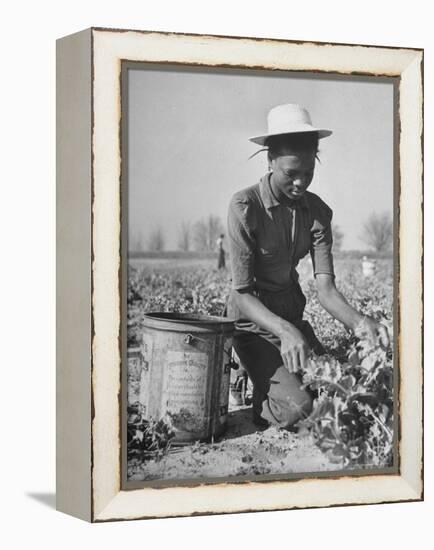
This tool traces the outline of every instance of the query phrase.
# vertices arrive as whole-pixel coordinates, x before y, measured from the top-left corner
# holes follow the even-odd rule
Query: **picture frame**
[[[91,522],[349,505],[423,500],[423,367],[422,344],[423,316],[423,49],[385,47],[182,34],[98,28],[91,28],[57,41],[57,457],[57,509]],[[122,162],[122,64],[140,62],[214,68],[260,69],[266,71],[289,71],[329,75],[366,76],[396,79],[398,99],[398,173],[396,213],[399,217],[396,255],[398,311],[399,428],[398,432],[399,466],[393,474],[349,475],[282,480],[268,479],[243,481],[171,483],[163,487],[150,486],[125,490],[122,483],[122,393],[125,358],[125,304],[122,296],[126,265],[122,258],[127,233],[122,229],[125,195],[121,183],[125,167]]]

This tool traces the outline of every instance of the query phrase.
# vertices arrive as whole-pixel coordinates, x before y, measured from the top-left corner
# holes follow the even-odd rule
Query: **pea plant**
[[[356,336],[347,332],[341,324],[336,322],[321,308],[312,281],[304,289],[308,299],[306,316],[315,328],[328,351],[327,355],[311,357],[303,377],[303,384],[314,392],[315,398],[312,414],[302,422],[302,427],[311,431],[318,445],[332,461],[349,468],[387,467],[393,464],[393,453],[395,437],[394,392],[394,375],[392,345],[386,349],[378,343],[371,342],[363,332]],[[384,267],[376,278],[365,278],[359,273],[344,267],[342,275],[336,285],[358,311],[375,319],[387,327],[391,343],[393,340],[392,304],[393,294],[391,268]]]
[[[344,467],[373,467],[390,466],[393,462],[393,444],[394,440],[393,421],[393,372],[390,352],[371,345],[365,341],[353,344],[353,351],[349,355],[349,360],[342,364],[335,357],[328,355],[309,360],[308,367],[303,377],[303,384],[317,394],[312,412],[309,417],[302,421],[301,426],[312,431],[315,437],[317,445],[327,454],[331,461],[339,463]]]
[[[133,406],[128,406],[127,448],[127,455],[128,461],[135,459],[140,460],[144,458],[160,458],[169,451],[175,433],[171,424],[170,419],[160,419],[156,421],[144,417],[142,408],[138,404]]]

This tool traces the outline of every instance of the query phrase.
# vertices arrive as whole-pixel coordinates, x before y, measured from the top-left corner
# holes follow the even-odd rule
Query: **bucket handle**
[[[184,343],[190,345],[192,345],[197,341],[204,343],[206,343],[209,341],[196,335],[192,335],[191,333],[187,333],[184,338]]]
[[[184,343],[188,345],[193,345],[195,341],[199,341],[206,344],[207,340],[200,338],[189,333],[185,335],[184,339]]]

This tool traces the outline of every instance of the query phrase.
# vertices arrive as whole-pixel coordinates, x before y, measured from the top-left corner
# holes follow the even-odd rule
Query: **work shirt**
[[[332,235],[331,228],[332,210],[316,194],[306,191],[302,197],[289,205],[280,203],[272,192],[269,172],[257,184],[239,191],[232,197],[228,215],[228,241],[232,271],[232,289],[237,290],[253,290],[277,292],[291,289],[298,280],[296,269],[298,262],[310,251],[314,274],[325,273],[334,276],[332,252]]]
[[[237,330],[233,338],[233,345],[239,360],[247,371],[253,383],[253,408],[256,416],[283,427],[289,412],[292,416],[294,381],[283,364],[280,338],[246,317],[238,306],[237,291],[250,291],[273,313],[291,323],[302,333],[311,349],[318,354],[324,353],[324,348],[317,338],[309,322],[303,319],[306,299],[298,282],[296,267],[300,259],[310,251],[315,274],[324,273],[334,275],[332,254],[331,209],[315,194],[307,192],[298,200],[285,204],[279,202],[272,192],[269,173],[257,184],[237,192],[231,200],[228,217],[228,239],[232,272],[232,289],[227,304],[227,315],[234,319]]]

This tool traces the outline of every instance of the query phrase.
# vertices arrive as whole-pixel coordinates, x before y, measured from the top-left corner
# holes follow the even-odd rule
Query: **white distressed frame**
[[[93,417],[92,424],[91,521],[99,521],[231,512],[419,500],[423,498],[423,449],[422,280],[423,231],[422,222],[423,54],[422,50],[293,42],[240,38],[91,29],[93,119],[92,150],[93,155],[92,220],[92,381]],[[121,491],[120,444],[120,408],[119,404],[121,351],[119,346],[120,310],[120,186],[121,166],[119,125],[121,116],[120,85],[121,60],[194,64],[210,66],[224,65],[237,67],[392,76],[400,77],[399,93],[400,217],[399,252],[400,271],[399,282],[400,311],[399,358],[400,382],[400,473],[396,475],[368,475],[357,477],[321,478],[286,481],[211,484],[188,487],[147,488]]]

